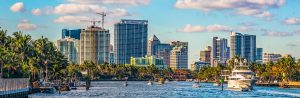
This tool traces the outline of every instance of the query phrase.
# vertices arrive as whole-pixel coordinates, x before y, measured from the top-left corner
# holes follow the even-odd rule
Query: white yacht
[[[231,89],[241,91],[248,91],[252,89],[254,84],[257,80],[255,77],[255,73],[249,69],[248,64],[247,66],[247,62],[245,59],[244,62],[238,62],[238,60],[235,60],[235,64],[238,63],[240,64],[238,65],[234,65],[234,68],[231,74],[228,78],[228,89]]]

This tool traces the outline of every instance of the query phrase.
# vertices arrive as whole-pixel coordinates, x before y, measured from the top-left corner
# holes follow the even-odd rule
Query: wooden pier
[[[300,82],[280,82],[279,85],[279,87],[288,88],[300,88]]]
[[[266,83],[258,82],[254,85],[259,86],[267,86],[271,87],[275,86],[278,87],[279,85],[279,83]]]
[[[29,79],[27,78],[20,78],[8,79],[4,79],[0,78],[0,98],[26,98],[28,97],[29,87]]]

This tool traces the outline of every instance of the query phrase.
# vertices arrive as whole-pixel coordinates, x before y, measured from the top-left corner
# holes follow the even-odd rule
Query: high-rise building
[[[200,62],[210,62],[211,56],[211,46],[208,46],[204,49],[206,50],[200,51],[200,59],[199,57]]]
[[[243,34],[235,32],[231,32],[230,41],[230,56],[231,58],[235,56],[239,56],[239,57],[247,59],[250,62],[255,62],[256,60],[256,36],[254,35]]]
[[[67,57],[69,62],[76,64],[80,63],[78,62],[79,44],[80,46],[79,40],[73,38],[65,37],[65,38],[57,40],[57,46],[58,50],[62,52],[62,54],[63,54]]]
[[[129,64],[130,62],[130,58],[133,57],[142,57],[146,55],[147,53],[147,46],[148,26],[148,21],[146,20],[126,20],[124,19],[119,22],[115,24],[114,25],[114,53],[115,57],[114,60],[116,64]]]
[[[263,55],[263,48],[257,48],[256,51],[256,62],[258,63],[262,63]]]
[[[109,30],[106,30],[102,28],[94,26],[91,26],[86,29],[83,29],[81,34],[80,37],[80,64],[84,63],[84,61],[89,60],[87,61],[92,61],[96,64],[98,64],[109,63],[110,51],[110,37]]]
[[[68,37],[80,40],[80,37],[81,29],[67,30],[69,29],[62,29],[62,39],[63,39],[67,37]]]
[[[155,55],[155,47],[160,44],[160,40],[154,35],[148,40],[147,54],[148,55]]]
[[[159,68],[163,68],[161,69],[167,68],[167,65],[165,65],[164,60],[163,58],[159,57],[151,56],[147,55],[144,57],[131,57],[131,61],[130,59],[131,63],[129,64],[137,66],[145,66],[154,65]]]
[[[191,68],[192,71],[198,70],[203,67],[205,66],[209,66],[210,64],[210,62],[207,62],[197,61],[193,63],[192,63],[190,68]]]
[[[173,41],[172,43],[171,41],[171,50],[172,48],[170,55],[170,67],[173,69],[188,69],[188,42]]]
[[[113,45],[110,45],[110,59],[109,57],[110,61],[110,64],[114,64],[114,56]]]
[[[263,58],[263,64],[268,64],[266,63],[271,62],[275,63],[283,56],[281,54],[269,53],[264,53]]]
[[[214,66],[215,67],[219,65],[226,64],[226,62],[229,58],[228,55],[229,47],[228,49],[227,39],[223,38],[213,37],[212,45],[211,54],[211,66]]]
[[[164,62],[169,68],[170,64],[170,56],[171,48],[170,44],[164,43],[162,43],[155,46],[155,55],[156,57],[160,57],[164,59]]]

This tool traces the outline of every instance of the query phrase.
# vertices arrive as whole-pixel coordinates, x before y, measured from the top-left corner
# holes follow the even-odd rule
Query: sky
[[[155,34],[162,42],[166,43],[177,40],[184,41],[189,43],[189,64],[198,60],[200,51],[211,44],[213,36],[227,38],[229,42],[230,32],[239,32],[245,34],[252,34],[257,36],[257,47],[263,48],[264,53],[271,53],[290,54],[299,60],[300,56],[300,6],[300,0],[18,0],[0,0],[0,28],[8,30],[8,34],[12,34],[12,32],[21,31],[26,34],[30,34],[34,40],[43,36],[48,38],[54,42],[61,38],[61,29],[74,29],[83,28],[92,24],[83,20],[101,20],[100,16],[95,13],[100,12],[106,12],[105,23],[105,28],[110,29],[112,42],[113,38],[113,24],[123,19],[139,19],[148,20],[148,33],[149,37]]]

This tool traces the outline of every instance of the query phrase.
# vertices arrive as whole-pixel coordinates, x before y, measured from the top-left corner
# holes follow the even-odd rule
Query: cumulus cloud
[[[293,25],[300,25],[300,18],[288,18],[283,21],[284,24]]]
[[[35,24],[33,24],[28,21],[30,20],[24,19],[22,20],[21,20],[19,24],[18,23],[17,27],[19,30],[23,30],[30,31],[35,30],[39,27]]]
[[[56,23],[62,23],[70,25],[84,25],[88,23],[84,22],[86,20],[91,20],[89,17],[85,16],[61,16],[57,18],[53,21]]]
[[[106,8],[104,7],[99,6],[99,5],[83,4],[61,4],[57,6],[54,9],[54,13],[59,14],[76,14],[92,12],[94,13],[95,12],[102,12],[106,10]]]
[[[201,32],[228,32],[232,31],[232,27],[218,24],[216,24],[205,26],[196,25],[194,26],[190,24],[187,24],[183,29],[177,30],[180,32],[190,33]]]
[[[285,3],[285,0],[177,0],[174,6],[177,8],[184,9],[196,9],[204,11],[226,10],[234,10],[237,14],[253,16],[258,17],[271,17],[272,15],[270,12],[266,11],[267,9],[272,8],[277,8],[281,6]]]
[[[48,15],[53,13],[53,8],[49,6],[46,7],[41,9],[39,8],[32,9],[31,13],[34,15]]]
[[[150,3],[150,0],[69,0],[67,1],[75,3],[88,4],[112,4],[127,5],[146,5]]]
[[[178,30],[178,31],[188,33],[201,32],[203,32],[207,29],[203,26],[192,26],[191,24],[187,24],[182,30]]]
[[[27,10],[25,8],[23,2],[18,2],[14,4],[10,7],[10,9],[11,11],[16,12],[23,12]]]

